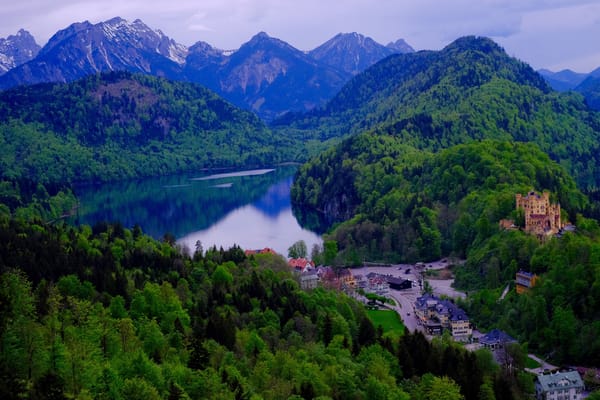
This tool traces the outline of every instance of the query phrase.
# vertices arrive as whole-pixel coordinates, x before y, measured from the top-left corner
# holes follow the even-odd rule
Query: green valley
[[[533,394],[533,376],[523,371],[528,350],[562,365],[600,366],[600,238],[598,190],[600,183],[600,114],[588,107],[581,94],[553,92],[540,75],[487,38],[464,37],[441,50],[389,56],[350,81],[325,107],[303,114],[289,114],[268,126],[255,115],[237,108],[201,86],[124,72],[93,75],[73,83],[26,86],[0,92],[0,398],[152,399],[214,398],[219,399],[526,399]],[[198,171],[260,167],[310,159],[297,172],[290,194],[297,216],[306,225],[325,221],[324,245],[313,253],[339,278],[339,268],[364,264],[422,263],[447,257],[465,262],[452,268],[455,286],[469,294],[457,302],[482,331],[500,327],[519,341],[508,363],[496,363],[487,349],[469,351],[445,335],[428,339],[419,332],[407,332],[393,312],[371,311],[351,296],[321,287],[305,291],[283,257],[273,254],[247,255],[241,247],[203,249],[199,241],[195,252],[178,245],[170,234],[157,241],[144,234],[139,226],[125,227],[119,222],[73,227],[60,220],[78,206],[71,185]],[[553,204],[559,202],[566,231],[540,237],[524,231],[525,212],[515,207],[515,196],[533,191],[548,193]],[[194,226],[238,206],[226,191],[233,182],[222,182],[205,205],[192,193],[181,193],[188,222]],[[135,192],[172,217],[161,183],[146,190],[132,180],[103,196],[92,196],[90,202],[128,210],[128,194]],[[523,294],[512,290],[519,269],[539,275],[538,283]],[[271,182],[260,179],[232,194],[242,199],[258,199]]]

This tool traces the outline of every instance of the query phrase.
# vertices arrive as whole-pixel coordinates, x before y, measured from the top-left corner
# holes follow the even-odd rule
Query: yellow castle
[[[549,192],[545,192],[540,195],[533,190],[526,195],[516,194],[516,209],[520,208],[524,210],[525,222],[525,231],[529,233],[541,236],[556,234],[562,228],[560,204],[550,204]]]

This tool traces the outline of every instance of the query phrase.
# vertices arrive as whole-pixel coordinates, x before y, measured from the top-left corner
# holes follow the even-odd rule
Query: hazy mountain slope
[[[585,98],[587,103],[591,108],[595,110],[600,111],[600,73],[599,76],[593,76],[591,73],[586,79],[577,86],[574,90],[582,94]]]
[[[545,78],[548,83],[554,90],[561,91],[565,91],[573,89],[583,81],[590,74],[579,73],[572,71],[568,69],[557,72],[549,71],[551,70],[542,69],[537,71]]]

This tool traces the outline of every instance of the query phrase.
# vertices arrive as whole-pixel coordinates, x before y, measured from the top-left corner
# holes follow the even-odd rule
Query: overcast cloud
[[[302,50],[310,50],[341,32],[359,32],[383,44],[403,38],[416,49],[440,49],[458,37],[466,35],[489,36],[505,48],[509,54],[529,63],[536,69],[547,68],[555,71],[566,68],[581,72],[588,72],[600,66],[600,2],[596,0],[32,0],[12,1],[6,0],[0,9],[0,37],[5,37],[23,28],[31,32],[42,46],[52,34],[74,22],[88,21],[95,23],[118,16],[131,21],[139,18],[152,28],[160,30],[182,44],[189,45],[201,40],[221,49],[235,49],[261,30]]]

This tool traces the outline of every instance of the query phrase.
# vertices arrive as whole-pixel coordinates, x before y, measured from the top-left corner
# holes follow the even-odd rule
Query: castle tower
[[[549,192],[545,192],[540,195],[534,191],[530,191],[525,197],[520,194],[516,194],[516,209],[520,208],[524,210],[525,220],[525,231],[529,233],[541,236],[556,234],[562,227],[560,204],[550,204],[550,196]]]

